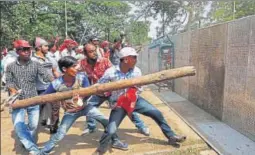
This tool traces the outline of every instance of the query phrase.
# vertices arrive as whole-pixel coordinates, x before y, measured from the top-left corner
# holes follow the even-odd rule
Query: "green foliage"
[[[22,39],[33,41],[37,35],[38,36],[47,39],[52,39],[52,37],[60,36],[63,40],[65,37],[65,1],[14,1],[16,2],[8,1],[4,2],[0,2],[1,12],[1,47],[6,46],[10,47],[13,40]],[[81,44],[88,40],[92,36],[97,36],[103,40],[108,39],[112,41],[119,36],[120,31],[124,31],[129,28],[136,29],[128,22],[130,17],[129,12],[131,9],[127,2],[103,1],[104,2],[96,1],[83,1],[85,2],[77,1],[74,2],[70,1],[66,1],[67,19],[67,31],[68,37],[74,39]],[[145,30],[140,32],[136,30],[131,33],[136,37],[142,34],[145,38],[132,40],[133,44],[141,43],[141,40],[146,40],[149,29],[147,28]]]
[[[220,2],[214,2],[212,6],[212,18],[217,22],[223,22],[232,20],[255,14],[255,1],[253,0],[248,0],[244,1],[238,1]]]
[[[131,23],[130,21],[129,27],[127,29],[127,39],[129,42],[130,43],[134,45],[140,45],[144,43],[147,43],[151,40],[147,37],[146,33],[147,35],[149,31],[149,22],[139,21],[132,21]]]

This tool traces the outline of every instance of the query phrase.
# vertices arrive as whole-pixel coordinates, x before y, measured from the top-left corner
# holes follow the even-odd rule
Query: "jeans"
[[[135,111],[151,118],[158,124],[166,138],[170,138],[170,137],[175,135],[175,134],[167,123],[163,116],[161,112],[152,105],[146,101],[146,100],[139,96],[137,101],[134,112]],[[127,115],[126,111],[122,108],[116,108],[111,111],[111,112],[109,120],[109,123],[105,131],[100,140],[100,144],[98,148],[99,152],[103,152],[107,151],[104,149],[108,148],[109,143],[112,135],[116,133],[117,129],[122,121],[125,117]]]
[[[109,99],[110,98],[102,96],[95,95],[91,96],[88,100],[88,104],[90,104],[96,107],[99,107],[101,104]],[[139,115],[135,112],[133,112],[132,116],[132,120],[131,120],[135,125],[138,129],[146,128],[146,126],[145,126],[143,121],[140,119]],[[93,118],[89,117],[87,117],[87,125],[88,129],[92,130],[96,128],[96,122]]]
[[[39,119],[39,105],[35,105],[37,106],[26,107],[28,108],[14,109],[12,112],[12,121],[14,125],[14,130],[19,139],[24,146],[29,152],[34,151],[34,152],[38,152],[39,150],[36,144],[37,139],[36,138],[37,134],[37,130]],[[26,126],[25,121],[25,112],[27,112],[28,116],[28,123]]]
[[[105,128],[106,128],[108,124],[108,120],[98,109],[91,105],[87,105],[84,109],[78,112],[72,113],[65,112],[60,125],[58,129],[56,134],[52,135],[49,141],[47,142],[46,143],[41,151],[41,152],[45,153],[49,153],[55,146],[60,140],[62,140],[70,128],[75,121],[77,119],[82,116],[88,116],[93,118],[100,122],[104,127]],[[112,138],[113,141],[118,139],[117,135],[115,133]],[[110,140],[111,142],[111,139]]]

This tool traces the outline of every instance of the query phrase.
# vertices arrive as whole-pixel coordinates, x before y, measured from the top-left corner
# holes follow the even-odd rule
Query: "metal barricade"
[[[149,72],[152,73],[157,72],[162,70],[174,68],[174,45],[167,35],[154,40],[149,46],[148,49],[148,60]],[[156,84],[157,85],[159,89],[157,90],[159,91],[162,89],[168,89],[173,90],[174,88],[174,82],[173,80],[170,80]]]

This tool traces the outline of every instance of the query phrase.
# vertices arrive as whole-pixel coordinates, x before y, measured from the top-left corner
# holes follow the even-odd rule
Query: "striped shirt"
[[[124,79],[128,79],[138,77],[142,75],[141,71],[138,67],[134,67],[136,68],[130,70],[129,72],[125,73],[121,72],[119,65],[115,65],[117,66],[113,66],[106,70],[103,76],[99,79],[98,83],[103,83],[112,82]],[[116,101],[117,101],[118,97],[126,92],[126,89],[122,89],[120,90],[112,91],[111,94],[110,100],[112,103]]]
[[[22,89],[21,96],[20,94],[19,99],[24,99],[36,96],[38,95],[37,93],[36,84],[37,78],[38,76],[42,77],[45,82],[50,82],[53,78],[51,75],[47,74],[46,70],[44,69],[40,63],[30,60],[25,64],[21,64],[20,65],[19,60],[16,61],[7,66],[6,73],[6,84],[7,88],[14,88],[17,90]]]

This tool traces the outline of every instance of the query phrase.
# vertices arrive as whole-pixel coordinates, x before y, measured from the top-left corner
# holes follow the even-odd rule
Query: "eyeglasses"
[[[23,51],[23,52],[27,51],[31,51],[31,48],[29,47],[21,47],[23,48],[18,48],[17,51]]]

